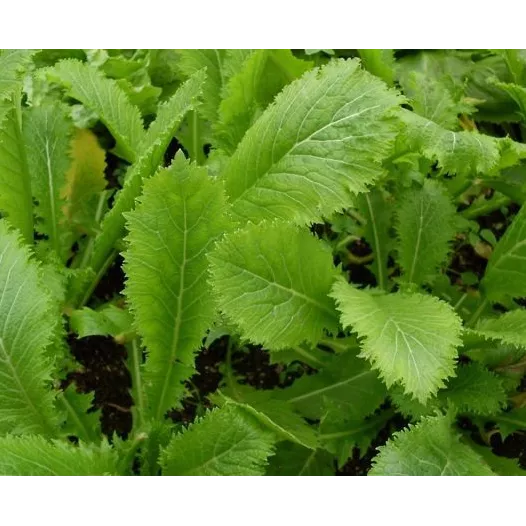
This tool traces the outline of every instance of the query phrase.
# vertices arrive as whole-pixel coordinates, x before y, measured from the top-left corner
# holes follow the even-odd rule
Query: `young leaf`
[[[407,126],[404,135],[409,151],[421,151],[423,156],[433,162],[437,162],[440,169],[443,173],[462,175],[486,174],[491,172],[497,165],[500,158],[498,142],[492,137],[475,132],[462,131],[458,132],[449,131],[431,121],[412,112],[404,110],[401,114],[403,120]]]
[[[36,52],[29,50],[13,50],[8,49],[4,50],[0,50],[0,102],[10,98],[14,92],[20,87],[20,81],[23,71],[29,64],[33,55]]]
[[[138,108],[131,104],[126,94],[118,85],[115,80],[104,77],[97,69],[79,61],[69,59],[58,62],[50,71],[51,76],[66,87],[70,96],[81,102],[88,108],[96,113],[112,134],[116,141],[115,153],[130,162],[135,161],[140,148],[140,144],[144,137],[144,129],[142,119]]]
[[[505,313],[497,318],[489,318],[481,320],[474,329],[469,331],[487,339],[497,340],[503,343],[520,347],[526,347],[526,311],[522,309],[516,309],[516,310]]]
[[[462,412],[469,412],[489,416],[499,413],[505,405],[507,400],[507,396],[501,380],[497,375],[490,371],[485,367],[476,363],[471,363],[457,368],[456,377],[452,378],[448,381],[447,390],[439,392],[439,398],[453,404],[455,408]]]
[[[305,420],[297,413],[296,413],[291,405],[284,401],[271,399],[272,391],[250,390],[243,390],[242,402],[226,398],[228,404],[238,405],[254,416],[262,425],[275,433],[277,438],[287,440],[309,449],[316,449],[318,445],[316,433],[313,427],[309,426]]]
[[[22,134],[22,123],[21,114],[13,104],[2,121],[0,118],[0,186],[2,190],[0,194],[0,211],[7,217],[10,224],[21,232],[25,241],[29,243],[33,242],[34,233],[33,228],[33,200],[31,190],[31,177],[28,166],[26,152]]]
[[[392,243],[389,235],[389,231],[392,225],[392,219],[393,207],[385,199],[381,191],[374,188],[374,190],[360,195],[356,201],[358,210],[366,222],[364,226],[365,232],[364,231],[365,238],[372,248],[374,257],[371,267],[373,272],[376,277],[379,288],[385,289],[388,281],[388,254]]]
[[[117,457],[109,445],[105,443],[98,447],[81,444],[76,446],[60,441],[47,441],[43,436],[33,436],[21,437],[7,436],[0,438],[0,474],[6,476],[87,476],[118,475],[117,464]]]
[[[175,406],[185,391],[182,382],[190,377],[194,369],[194,353],[199,347],[206,330],[212,323],[215,312],[213,303],[208,296],[206,274],[208,267],[206,255],[226,227],[225,200],[221,185],[207,175],[206,169],[190,165],[179,155],[170,168],[161,171],[145,184],[144,192],[135,211],[127,214],[129,234],[124,268],[128,278],[125,293],[136,321],[137,328],[149,352],[145,368],[146,393],[152,414],[159,420],[168,409]]]
[[[459,438],[451,426],[451,417],[443,415],[431,417],[426,417],[417,425],[410,425],[408,429],[394,435],[385,446],[379,448],[380,453],[373,460],[374,465],[368,474],[374,476],[488,476],[495,475],[482,458],[478,455],[468,446],[460,442]]]
[[[274,392],[275,398],[288,401],[302,414],[309,419],[316,420],[322,419],[327,413],[329,408],[333,409],[336,405],[350,418],[363,418],[373,412],[380,405],[387,395],[385,387],[379,379],[377,373],[371,369],[367,362],[356,357],[351,350],[333,357],[319,373],[302,377],[295,381],[292,386],[284,390],[278,390]]]
[[[332,332],[337,330],[337,317],[332,300],[327,296],[336,274],[329,248],[310,234],[291,225],[280,223],[272,224],[262,223],[258,225],[249,224],[243,229],[227,235],[210,254],[212,281],[220,310],[240,327],[245,337],[256,343],[277,349],[284,348],[306,342],[316,343],[321,337],[325,328]]]
[[[481,285],[490,299],[497,301],[505,297],[517,297],[526,296],[526,266],[524,262],[526,258],[526,206],[523,206],[496,246],[491,256]]]
[[[427,179],[420,189],[413,188],[402,194],[400,204],[397,210],[397,228],[399,239],[398,258],[403,271],[402,281],[419,285],[431,282],[436,275],[439,267],[444,263],[450,249],[450,244],[455,234],[456,228],[456,211],[443,187],[437,182]]]
[[[334,60],[322,68],[310,71],[284,89],[258,120],[247,132],[224,171],[227,192],[233,203],[234,214],[240,221],[278,218],[301,223],[312,222],[348,206],[354,194],[364,191],[384,173],[381,164],[390,151],[398,125],[397,121],[390,117],[401,101],[400,97],[386,88],[385,84],[360,68],[358,61]]]
[[[82,441],[87,442],[97,442],[100,438],[101,429],[100,426],[100,410],[87,412],[92,408],[94,396],[93,392],[87,394],[77,392],[74,384],[70,384],[66,390],[60,392],[57,398],[57,406],[64,411],[65,420],[61,430],[64,437],[75,436]]]
[[[68,118],[66,108],[59,104],[55,104],[31,108],[26,114],[24,120],[24,133],[29,169],[31,174],[33,195],[37,201],[36,214],[41,220],[35,224],[38,233],[46,235],[53,250],[64,260],[68,258],[70,247],[66,241],[67,230],[64,226],[63,196],[62,192],[66,182],[66,174],[71,162],[69,155],[70,151],[70,139],[72,131],[72,124]]]
[[[262,111],[286,85],[300,76],[312,67],[312,63],[295,58],[290,50],[256,50],[247,57],[239,71],[231,77],[225,85],[223,99],[219,107],[219,118],[215,129],[219,146],[230,154],[234,151],[248,129],[260,115]]]
[[[226,51],[219,49],[187,49],[177,51],[179,58],[177,66],[186,77],[190,77],[197,72],[206,68],[206,79],[203,85],[203,102],[199,109],[199,111],[204,118],[214,123],[217,118],[217,113],[221,99],[221,95],[225,81],[225,74],[223,64],[225,57]]]
[[[159,108],[156,120],[150,125],[141,145],[141,153],[138,160],[132,167],[126,177],[124,186],[117,196],[114,205],[102,222],[100,234],[96,238],[92,255],[90,259],[90,265],[96,272],[100,272],[112,261],[116,254],[115,245],[125,235],[125,223],[124,214],[134,208],[135,200],[141,193],[143,182],[157,171],[163,159],[165,151],[187,112],[196,107],[205,75],[201,72],[196,74],[182,85],[170,99]]]
[[[57,417],[53,404],[53,394],[48,385],[51,379],[52,367],[44,351],[52,338],[56,323],[55,311],[48,296],[41,285],[38,269],[34,261],[30,261],[29,251],[21,245],[18,236],[7,228],[6,220],[0,220],[0,376],[2,384],[0,391],[0,432],[35,433],[54,436]]]
[[[282,442],[277,445],[275,456],[270,458],[266,475],[271,476],[330,476],[334,475],[335,469],[333,456],[326,451],[321,449],[315,450],[310,450],[302,447],[290,442]]]
[[[97,310],[93,310],[86,307],[72,312],[69,321],[70,330],[76,333],[80,339],[89,336],[111,336],[115,337],[124,333],[131,331],[132,321],[132,317],[128,311],[111,304],[108,304]]]
[[[333,287],[332,295],[336,300],[341,314],[342,324],[346,327],[350,326],[363,340],[361,355],[371,361],[374,367],[379,370],[388,387],[397,382],[402,383],[406,393],[410,393],[420,401],[424,402],[444,386],[444,380],[454,374],[454,363],[457,353],[456,349],[461,343],[460,336],[462,328],[461,320],[455,313],[451,306],[433,297],[420,294],[377,294],[357,289],[339,280]]]
[[[338,459],[338,465],[343,466],[347,460],[352,454],[353,448],[357,447],[359,449],[361,458],[365,455],[372,442],[386,425],[391,415],[388,413],[384,412],[366,419],[347,414],[342,410],[345,406],[341,408],[336,406],[335,410],[330,410],[323,419],[320,425],[320,441],[325,449],[335,455]]]
[[[254,417],[238,406],[228,405],[223,408],[210,411],[205,417],[190,426],[188,430],[175,436],[161,454],[162,475],[197,476],[226,476],[251,476],[264,474],[268,456],[273,454],[275,440],[273,432],[265,430]]]
[[[71,146],[72,163],[66,175],[66,185],[63,189],[62,196],[65,202],[63,209],[66,221],[78,234],[85,233],[91,233],[98,227],[97,214],[100,204],[100,196],[106,185],[104,174],[106,165],[105,160],[105,152],[100,146],[94,133],[85,129],[77,129],[73,138]]]

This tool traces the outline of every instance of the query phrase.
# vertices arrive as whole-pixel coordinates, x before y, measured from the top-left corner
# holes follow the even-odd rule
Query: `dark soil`
[[[79,371],[68,374],[64,387],[72,382],[76,384],[78,391],[86,393],[94,392],[94,409],[101,409],[101,424],[102,432],[110,438],[115,432],[122,437],[126,437],[132,428],[132,416],[130,410],[132,403],[132,398],[130,394],[131,378],[125,363],[127,355],[125,347],[116,343],[111,337],[92,336],[79,339],[72,335],[68,341],[72,354],[82,367]]]

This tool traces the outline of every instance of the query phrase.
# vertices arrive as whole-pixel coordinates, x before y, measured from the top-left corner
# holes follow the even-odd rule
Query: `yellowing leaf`
[[[105,152],[100,146],[94,133],[86,129],[78,129],[71,142],[71,150],[72,164],[66,175],[66,185],[62,192],[65,200],[64,213],[67,222],[75,228],[81,231],[92,231],[96,226],[96,213],[100,192],[105,189],[106,183],[104,176],[105,166]]]

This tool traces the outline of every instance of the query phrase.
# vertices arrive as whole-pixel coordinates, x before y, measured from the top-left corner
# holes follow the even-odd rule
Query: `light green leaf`
[[[399,262],[403,270],[402,281],[419,285],[432,282],[438,271],[440,266],[444,263],[451,248],[450,244],[454,237],[456,230],[456,210],[443,187],[437,182],[426,179],[422,187],[409,189],[400,196],[400,203],[397,209],[397,230],[399,239],[398,256]]]
[[[144,369],[147,399],[152,413],[159,420],[168,409],[177,404],[184,392],[183,382],[194,373],[194,353],[199,347],[207,328],[211,326],[215,313],[213,302],[209,298],[206,277],[208,266],[206,255],[228,224],[225,215],[225,198],[220,183],[208,176],[206,169],[191,165],[179,155],[170,168],[161,171],[145,184],[144,192],[135,211],[127,214],[129,234],[124,268],[127,278],[125,293],[136,321],[136,326],[148,350],[148,358]]]
[[[323,419],[320,425],[320,441],[325,449],[335,455],[338,459],[339,468],[343,466],[352,454],[355,447],[359,449],[360,453],[360,458],[364,456],[371,445],[372,441],[377,437],[379,432],[385,427],[391,415],[385,412],[370,417],[366,419],[347,414],[344,405],[342,407],[334,406],[334,410],[330,410]]]
[[[372,263],[371,268],[377,280],[379,288],[385,289],[388,282],[388,254],[392,245],[390,234],[392,223],[393,208],[392,203],[388,202],[381,191],[377,189],[374,189],[369,192],[360,195],[356,201],[358,209],[361,215],[365,219],[364,232],[364,236],[366,240],[372,248],[374,258]]]
[[[151,124],[141,145],[141,153],[138,160],[131,168],[126,177],[124,186],[117,196],[114,205],[105,217],[101,227],[101,231],[95,240],[94,249],[90,261],[90,265],[96,272],[100,272],[116,256],[115,245],[125,235],[125,223],[124,214],[134,208],[135,200],[141,193],[143,182],[154,174],[162,163],[164,154],[170,142],[180,125],[185,115],[197,106],[197,100],[201,93],[201,87],[204,77],[202,72],[195,75],[183,84],[169,100],[159,107],[156,120]]]
[[[255,50],[245,60],[240,68],[224,83],[223,99],[219,107],[219,119],[215,128],[218,145],[228,153],[233,153],[247,130],[255,121],[281,90],[289,83],[298,78],[312,67],[312,63],[301,60],[295,57],[290,50]],[[231,66],[233,61],[228,55],[226,60]]]
[[[87,412],[93,407],[94,393],[81,393],[77,392],[74,384],[70,384],[66,390],[60,392],[57,398],[57,406],[64,411],[65,419],[61,431],[64,437],[75,436],[82,441],[87,442],[97,442],[100,438],[101,434],[100,419],[100,410]]]
[[[389,49],[358,49],[358,53],[362,61],[364,68],[380,78],[390,86],[393,86],[394,82],[394,69],[395,63],[393,50]]]
[[[55,431],[57,416],[53,406],[53,394],[51,390],[51,376],[52,368],[46,353],[46,348],[52,338],[57,322],[54,309],[49,296],[44,292],[36,263],[30,260],[30,253],[26,248],[21,246],[18,235],[8,229],[5,220],[0,220],[0,377],[1,381],[0,398],[0,432],[31,433],[54,435]]]
[[[462,131],[458,132],[449,131],[431,121],[412,112],[404,110],[401,114],[407,128],[404,132],[409,150],[421,151],[422,155],[433,162],[437,162],[439,168],[443,173],[463,175],[487,174],[493,171],[500,160],[498,139],[475,132]]]
[[[198,476],[251,476],[264,474],[268,456],[273,454],[275,440],[273,432],[265,430],[255,418],[240,407],[228,405],[226,407],[208,412],[205,417],[190,426],[188,430],[175,436],[161,454],[161,463],[163,475]]]
[[[349,205],[354,195],[364,191],[384,173],[381,163],[390,152],[399,123],[392,116],[401,99],[396,93],[388,90],[383,82],[358,67],[358,61],[334,60],[322,68],[310,71],[284,89],[258,120],[247,132],[224,171],[227,192],[233,203],[234,215],[241,221],[277,218],[302,223],[315,221]]]
[[[2,190],[0,194],[0,210],[8,219],[11,225],[20,230],[26,242],[33,243],[34,232],[33,227],[33,200],[31,190],[31,176],[28,168],[26,152],[22,134],[22,123],[21,114],[16,105],[12,105],[0,122],[0,186]]]
[[[127,332],[131,332],[131,328],[133,319],[128,311],[111,304],[108,304],[97,310],[93,310],[86,307],[72,312],[69,321],[70,330],[76,333],[79,338],[96,335],[101,336],[111,336],[115,337]]]
[[[351,350],[333,357],[324,368],[314,375],[302,376],[286,389],[274,390],[274,398],[287,401],[306,417],[313,420],[321,419],[337,404],[349,418],[363,418],[373,412],[383,401],[387,394],[385,387],[380,381],[376,372],[372,370],[367,362],[355,356]]]
[[[66,107],[60,104],[49,104],[29,109],[24,117],[24,134],[29,170],[31,174],[32,189],[33,195],[37,202],[36,215],[40,219],[35,226],[37,231],[46,236],[51,247],[64,262],[70,254],[67,235],[69,231],[65,224],[64,207],[65,203],[63,192],[66,182],[66,173],[71,165],[70,152],[70,142],[73,126],[68,116]]]
[[[471,332],[476,334],[484,338],[494,340],[498,340],[506,344],[526,348],[526,311],[522,309],[516,309],[516,310],[505,313],[496,318],[489,318],[481,320]]]
[[[177,64],[178,68],[185,77],[189,77],[206,67],[206,79],[203,85],[203,102],[199,109],[200,114],[206,119],[214,123],[217,118],[217,113],[221,99],[221,95],[225,81],[225,73],[223,70],[223,63],[225,59],[225,50],[219,49],[188,49],[184,50],[177,50],[179,60]]]
[[[269,464],[266,475],[271,476],[333,476],[335,472],[333,456],[324,450],[320,449],[313,451],[302,447],[290,442],[282,442],[277,445],[275,456],[270,458]]]
[[[380,453],[373,459],[374,465],[368,475],[376,476],[488,476],[495,475],[486,463],[468,446],[460,442],[459,438],[451,426],[451,420],[449,416],[442,415],[433,417],[425,417],[418,425],[410,425],[408,429],[395,434],[393,438],[389,440],[385,446],[379,448]]]
[[[333,288],[332,296],[337,300],[343,326],[350,327],[363,339],[361,356],[368,359],[379,372],[388,387],[397,382],[402,383],[406,392],[423,402],[436,393],[439,388],[444,386],[444,380],[454,374],[454,365],[457,354],[456,348],[461,344],[460,336],[462,328],[461,321],[450,305],[429,295],[400,293],[392,294],[377,294],[357,289],[342,281],[338,281]]]
[[[83,444],[76,446],[60,441],[51,442],[40,436],[32,436],[22,437],[6,436],[0,438],[0,476],[85,476],[118,475],[117,468],[117,457],[107,443],[97,447]]]
[[[496,246],[491,256],[481,285],[490,299],[497,301],[505,297],[517,297],[526,296],[526,266],[524,262],[526,258],[526,206],[523,206]]]
[[[526,88],[513,83],[497,82],[492,82],[493,85],[504,91],[514,100],[517,105],[519,113],[523,121],[526,121]]]
[[[329,248],[306,231],[284,223],[269,224],[264,223],[257,225],[249,224],[243,229],[227,235],[210,254],[212,281],[220,310],[241,328],[244,336],[254,342],[276,349],[294,346],[303,342],[316,343],[321,337],[325,328],[332,332],[337,330],[337,317],[332,300],[327,296],[336,273],[332,263],[332,256]]]
[[[144,129],[142,119],[138,108],[131,104],[125,92],[120,88],[115,80],[104,77],[96,68],[74,59],[67,59],[59,62],[49,70],[51,77],[65,86],[70,96],[81,102],[88,108],[96,113],[116,140],[115,153],[130,162],[136,161],[140,148],[140,144],[144,137]]]
[[[481,365],[476,363],[471,363],[457,368],[456,377],[452,378],[448,381],[447,389],[439,393],[439,398],[452,404],[457,409],[462,412],[467,412],[490,416],[500,412],[506,404],[507,396],[502,381],[498,376]]]
[[[15,50],[7,49],[5,50],[0,50],[0,100],[3,101],[10,98],[14,92],[20,87],[21,83],[20,81],[22,74],[29,64],[33,55],[36,52],[29,50]]]
[[[238,405],[254,416],[262,425],[275,433],[278,439],[287,440],[309,449],[316,449],[318,445],[316,433],[313,427],[309,426],[305,420],[297,413],[294,410],[292,406],[285,401],[272,399],[272,391],[266,390],[244,389],[241,396],[235,400],[225,397],[228,404]],[[239,390],[235,389],[235,394],[239,394]]]

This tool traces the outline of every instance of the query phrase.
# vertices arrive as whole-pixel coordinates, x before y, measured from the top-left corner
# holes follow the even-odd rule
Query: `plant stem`
[[[470,327],[474,325],[481,315],[489,302],[488,298],[484,298],[483,300],[473,314],[466,324],[467,327]]]
[[[132,411],[133,412],[134,420],[136,419],[136,429],[141,430],[144,424],[144,403],[142,379],[141,374],[142,352],[137,338],[134,338],[128,347],[129,351],[129,369],[132,380],[132,393],[134,404]]]

